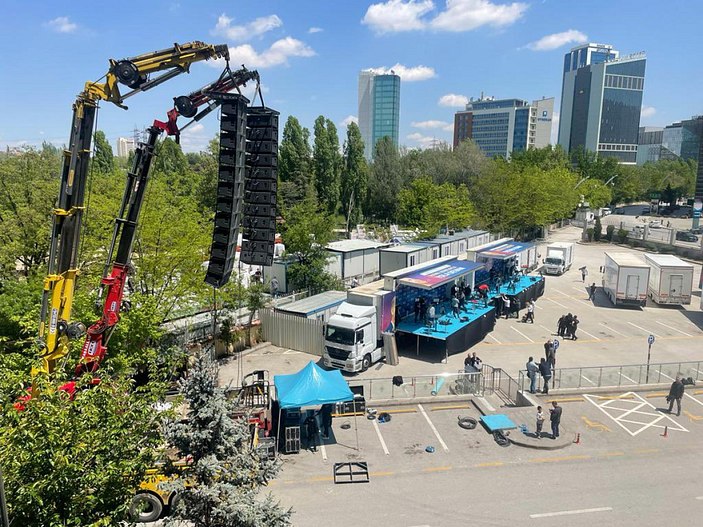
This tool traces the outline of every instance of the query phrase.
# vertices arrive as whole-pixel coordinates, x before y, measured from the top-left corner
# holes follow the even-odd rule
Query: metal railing
[[[481,395],[483,391],[482,373],[460,373],[445,373],[434,375],[404,377],[402,384],[396,385],[393,378],[357,379],[347,381],[350,388],[362,388],[364,397],[367,401],[380,400],[408,400],[423,397],[442,396]]]
[[[695,382],[703,381],[703,361],[698,361],[686,362],[660,363],[645,365],[647,364],[554,369],[549,389],[570,390],[601,388],[611,388],[634,387],[671,383],[677,376],[687,379],[690,377]],[[519,374],[518,382],[521,390],[528,391],[530,386],[530,380],[527,376],[526,371],[522,370]],[[537,381],[537,389],[542,391],[543,379],[540,375]]]
[[[486,393],[496,394],[504,399],[509,403],[513,405],[519,405],[518,394],[521,384],[501,368],[497,368],[484,364],[483,369],[483,388]]]

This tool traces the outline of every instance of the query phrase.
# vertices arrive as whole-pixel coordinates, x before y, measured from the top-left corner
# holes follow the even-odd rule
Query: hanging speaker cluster
[[[210,96],[221,103],[220,138],[219,160],[215,222],[209,261],[205,281],[214,287],[219,288],[227,283],[233,270],[236,254],[237,243],[242,211],[242,201],[244,194],[247,142],[247,109],[248,99],[238,94],[214,94]]]
[[[247,111],[246,176],[245,180],[242,231],[243,239],[240,258],[242,262],[254,265],[271,266],[273,262],[276,228],[276,212],[279,112],[266,107],[249,107]]]

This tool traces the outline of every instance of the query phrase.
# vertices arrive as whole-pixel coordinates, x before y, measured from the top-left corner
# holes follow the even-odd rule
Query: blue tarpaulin
[[[295,374],[281,375],[274,375],[274,383],[279,403],[281,408],[292,408],[318,406],[326,404],[353,400],[354,395],[339,370],[325,371],[311,361],[304,368]]]

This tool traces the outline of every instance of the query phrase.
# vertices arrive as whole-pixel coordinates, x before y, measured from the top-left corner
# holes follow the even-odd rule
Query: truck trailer
[[[324,365],[350,372],[365,371],[372,364],[386,358],[383,343],[383,332],[394,330],[395,292],[384,290],[384,279],[366,285],[348,290],[347,300],[338,306],[336,313],[331,316],[326,324],[323,357]]]
[[[614,305],[631,305],[644,307],[646,303],[650,270],[649,265],[632,253],[606,253],[602,286],[604,291]]]
[[[651,267],[648,284],[648,294],[651,299],[658,304],[686,305],[691,303],[694,267],[674,255],[656,254],[645,253],[645,260]]]
[[[547,246],[546,251],[546,257],[544,261],[543,269],[545,274],[560,275],[569,270],[573,262],[574,252],[574,243],[552,243]]]

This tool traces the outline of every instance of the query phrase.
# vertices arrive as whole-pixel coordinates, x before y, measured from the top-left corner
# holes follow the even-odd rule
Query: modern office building
[[[507,157],[513,152],[546,146],[550,140],[554,102],[554,98],[545,98],[535,101],[530,105],[527,101],[519,99],[504,99],[498,100],[492,97],[482,97],[477,100],[471,99],[465,110],[456,113],[454,121],[454,145],[455,149],[464,139],[471,139],[490,157],[498,156]]]
[[[639,127],[638,142],[638,146],[636,160],[637,165],[642,165],[647,162],[654,162],[659,160],[661,151],[664,131],[664,127],[648,127]]]
[[[368,160],[372,160],[374,148],[379,139],[386,136],[391,138],[397,147],[399,140],[400,92],[400,77],[392,72],[388,74],[378,74],[371,70],[364,70],[359,74],[358,97],[358,103],[359,107],[358,114],[360,130],[365,148],[365,156]]]
[[[663,128],[651,127],[640,127],[637,157],[637,164],[641,165],[649,161],[666,160],[698,160],[700,147],[703,137],[703,116],[695,116],[690,119],[673,123]]]
[[[134,138],[129,138],[119,137],[117,140],[117,157],[128,157],[131,152],[135,151],[136,147]]]
[[[640,52],[622,57],[610,45],[590,43],[575,47],[565,55],[558,142],[568,152],[581,148],[596,152],[600,155],[615,158],[621,163],[632,164],[636,163],[640,119],[646,62],[645,52]]]

